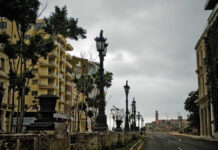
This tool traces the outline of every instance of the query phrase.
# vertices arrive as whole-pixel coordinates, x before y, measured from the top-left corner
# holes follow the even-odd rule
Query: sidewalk
[[[196,135],[187,134],[183,134],[176,132],[168,132],[169,134],[178,136],[182,136],[189,137],[195,139],[203,140],[215,142],[218,142],[218,139],[215,139],[211,137],[200,136]]]

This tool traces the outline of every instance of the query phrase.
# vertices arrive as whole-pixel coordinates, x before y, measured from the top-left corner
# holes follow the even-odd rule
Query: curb
[[[142,142],[141,138],[139,141],[132,146],[129,150],[133,150]]]
[[[139,145],[144,142],[145,142],[146,139],[147,141],[148,137],[146,136],[144,136],[143,139],[141,139],[130,148],[129,150],[133,150]]]
[[[214,139],[211,137],[206,137],[196,136],[185,134],[172,133],[168,133],[171,135],[180,136],[187,137],[198,140],[201,140],[213,142],[218,142],[218,139]]]

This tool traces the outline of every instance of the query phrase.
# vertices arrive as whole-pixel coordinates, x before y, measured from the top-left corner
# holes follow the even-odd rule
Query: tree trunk
[[[12,105],[11,114],[9,120],[10,124],[9,125],[9,133],[12,133],[13,127],[13,121],[14,107],[14,102],[15,92],[15,88],[12,88]]]
[[[20,103],[21,99],[19,97],[18,104],[17,113],[16,126],[16,133],[18,133],[18,125],[19,121],[20,109]]]
[[[78,110],[77,114],[78,116],[77,121],[78,119],[77,124],[78,122],[77,127],[77,132],[80,132],[80,112],[78,108],[77,112]]]
[[[20,115],[18,127],[18,133],[21,133],[22,131],[23,124],[24,112],[25,98],[25,85],[22,89],[22,95],[20,100],[21,100]]]

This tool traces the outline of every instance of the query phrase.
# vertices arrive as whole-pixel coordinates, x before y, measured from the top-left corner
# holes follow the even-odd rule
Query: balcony
[[[57,62],[53,61],[54,62],[48,62],[50,63],[44,62],[39,62],[39,65],[42,67],[48,67],[53,68],[57,68],[58,66]]]
[[[61,70],[63,72],[65,72],[65,69],[62,65]]]
[[[70,91],[66,91],[65,94],[69,96],[71,96],[71,92]]]
[[[65,50],[63,46],[61,45],[63,44],[58,43],[60,42],[55,41],[55,44],[58,45],[61,51],[65,52]]]
[[[64,53],[66,51],[64,47],[59,43],[60,51],[61,49]]]
[[[67,61],[66,62],[66,66],[70,68],[71,70],[72,68],[72,64]]]
[[[59,55],[57,51],[58,50],[54,50],[48,54],[50,57],[58,57]]]
[[[64,78],[63,74],[60,74],[59,77],[60,81],[64,82]]]
[[[64,83],[68,86],[72,86],[72,83],[68,81],[67,81]]]
[[[42,74],[39,74],[39,77],[42,78],[49,78],[53,79],[57,78],[57,75],[53,72],[54,73],[50,73],[46,75]]]
[[[60,92],[65,92],[65,87],[63,85],[60,89],[59,87]]]
[[[58,87],[54,84],[41,84],[40,82],[39,87],[39,88],[44,89],[56,89]]]
[[[63,101],[64,101],[64,96],[61,96],[60,100]]]

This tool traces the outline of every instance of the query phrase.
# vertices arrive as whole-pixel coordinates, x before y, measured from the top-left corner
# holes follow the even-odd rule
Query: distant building
[[[158,111],[156,109],[155,114],[155,121],[157,122],[159,120]]]
[[[179,131],[177,132],[181,131],[188,126],[188,122],[181,117],[183,116],[178,116],[178,119],[174,119],[168,120],[162,119],[145,124],[145,126],[147,130],[147,131],[151,131],[151,132],[155,131],[162,132],[175,131]]]

